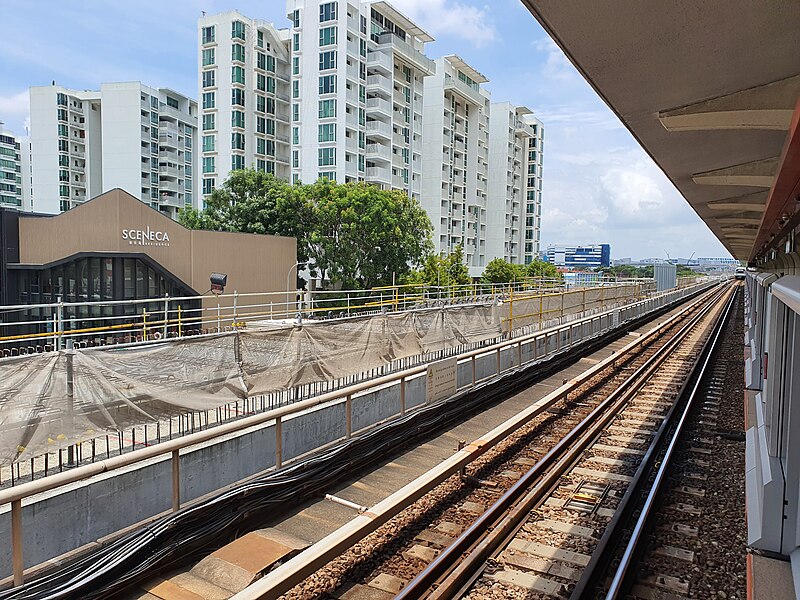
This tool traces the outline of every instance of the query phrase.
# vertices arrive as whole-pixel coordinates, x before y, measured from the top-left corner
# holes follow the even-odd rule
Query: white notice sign
[[[427,402],[435,402],[448,397],[456,393],[457,389],[457,358],[453,357],[430,364],[427,368],[426,391],[426,398]]]

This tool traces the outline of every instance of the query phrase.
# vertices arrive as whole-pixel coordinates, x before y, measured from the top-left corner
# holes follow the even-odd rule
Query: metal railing
[[[180,490],[181,484],[180,465],[181,450],[259,425],[274,421],[275,433],[275,469],[283,467],[283,446],[282,421],[290,416],[325,403],[345,399],[346,440],[352,436],[352,399],[354,395],[377,387],[395,383],[399,384],[399,415],[406,413],[406,380],[427,371],[427,362],[394,373],[352,385],[285,406],[243,418],[128,453],[83,465],[57,474],[0,491],[0,505],[11,504],[11,549],[14,585],[20,585],[24,582],[22,501],[33,495],[62,488],[70,484],[166,455],[170,456],[172,475],[171,481],[172,511],[178,511],[181,506]],[[475,349],[455,352],[456,361],[471,361],[471,382],[458,389],[463,390],[477,385],[488,378],[499,376],[506,370],[519,368],[523,364],[566,349],[589,336],[599,335],[615,327],[622,321],[635,318],[711,285],[708,281],[695,287],[675,290],[618,310],[615,319],[611,312],[597,313],[583,319],[571,319],[567,325],[560,324],[550,329],[522,335]],[[495,373],[481,379],[476,376],[476,359],[480,356],[493,356],[497,356]],[[503,350],[511,353],[511,365],[504,369],[501,354]],[[599,328],[590,327],[588,333],[578,323],[598,321]],[[533,357],[523,363],[523,345],[527,345]]]

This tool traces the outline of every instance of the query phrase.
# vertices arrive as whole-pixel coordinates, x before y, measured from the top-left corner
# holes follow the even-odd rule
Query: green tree
[[[495,258],[488,263],[482,275],[482,281],[486,283],[509,283],[523,279],[527,274],[525,266],[511,263],[501,258]]]
[[[472,282],[468,269],[464,263],[462,246],[458,245],[448,256],[429,254],[420,269],[411,271],[402,279],[403,283],[447,287],[458,285],[465,285]]]
[[[347,288],[368,288],[392,283],[393,279],[400,280],[414,267],[420,265],[431,251],[432,226],[428,217],[417,201],[398,191],[382,190],[365,182],[338,184],[324,179],[303,188],[304,192],[315,213],[315,226],[309,237],[310,258],[322,280]]]
[[[525,266],[525,274],[529,277],[541,277],[549,279],[563,280],[563,274],[558,270],[556,266],[546,261],[536,259]]]
[[[214,190],[208,199],[206,209],[202,211],[187,209],[180,211],[179,222],[189,228],[288,236],[297,238],[297,261],[306,262],[309,257],[309,237],[315,226],[315,217],[313,207],[308,201],[300,186],[292,186],[270,174],[252,169],[233,171],[222,186]]]

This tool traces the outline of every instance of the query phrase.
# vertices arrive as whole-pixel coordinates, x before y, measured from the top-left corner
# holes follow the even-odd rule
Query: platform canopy
[[[794,0],[755,2],[748,0],[718,0],[653,2],[605,0],[582,2],[555,0],[522,0],[527,7],[590,84],[625,125],[734,257],[750,261],[764,254],[796,219],[797,162],[800,145],[795,111],[800,93],[800,8]]]

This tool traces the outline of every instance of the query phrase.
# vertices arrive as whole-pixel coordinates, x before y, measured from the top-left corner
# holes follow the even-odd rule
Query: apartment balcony
[[[392,107],[390,102],[382,98],[368,98],[366,102],[366,108],[369,113],[378,113],[388,117],[392,117]]]
[[[84,111],[82,106],[76,106],[71,102],[70,101],[68,108],[69,111],[75,114],[79,115],[83,115]]]
[[[515,130],[517,134],[519,134],[530,137],[536,137],[532,126],[525,123],[520,119],[516,119]]]
[[[354,64],[346,65],[346,75],[347,79],[354,81],[360,81],[360,72],[359,67],[357,63],[352,63]]]
[[[276,91],[274,94],[277,99],[281,101],[286,103],[290,103],[291,100],[289,94],[285,92],[280,91]]]
[[[69,152],[69,153],[71,157],[78,158],[82,159],[85,158],[85,151],[81,150],[73,150]]]
[[[167,192],[172,192],[177,193],[179,190],[179,186],[177,181],[169,180],[165,180],[163,179],[159,181],[158,187],[160,193]]]
[[[485,99],[480,92],[458,79],[453,77],[449,74],[445,74],[444,89],[449,90],[459,95],[467,101],[474,105],[483,106]]]
[[[176,166],[160,165],[158,170],[160,176],[176,177],[179,175],[179,171]]]
[[[71,164],[69,168],[71,172],[78,174],[82,174],[85,173],[85,167],[83,166],[79,166],[72,164]]]
[[[382,75],[368,75],[366,83],[366,87],[368,91],[379,90],[389,94],[392,89],[392,80],[389,78]]]
[[[392,75],[394,67],[394,62],[390,54],[383,52],[369,52],[367,56],[367,68],[371,70],[376,70],[381,71],[388,76]]]
[[[406,182],[402,176],[394,175],[392,177],[392,187],[395,189],[407,190],[409,186],[408,182]]]
[[[160,195],[158,202],[159,206],[166,206],[179,208],[183,208],[184,204],[183,198],[176,195],[169,194],[165,195]],[[163,188],[160,189],[163,191]]]
[[[391,168],[387,167],[380,167],[375,166],[371,167],[367,167],[365,174],[367,181],[375,181],[389,184],[392,180]]]
[[[178,153],[175,151],[168,148],[162,148],[159,152],[159,156],[162,160],[169,161],[178,162]]]
[[[177,148],[179,144],[177,132],[167,132],[159,131],[159,144],[166,147]]]
[[[379,137],[388,140],[392,140],[392,130],[390,125],[382,121],[367,121],[366,126],[366,135],[372,137]]]
[[[288,83],[290,82],[290,77],[289,73],[281,72],[276,72],[272,74],[278,79],[283,82]]]
[[[348,152],[355,153],[359,152],[357,136],[358,135],[354,134],[349,137],[345,137],[345,147]]]
[[[353,88],[354,89],[346,89],[346,101],[350,104],[354,105],[358,105],[360,102],[359,94],[358,90]]]
[[[197,116],[192,116],[185,112],[163,103],[159,103],[159,117],[164,117],[171,118],[192,124],[196,126],[197,122]]]
[[[360,49],[358,41],[354,39],[347,42],[347,53],[355,58],[360,58]]]
[[[366,159],[371,161],[380,160],[390,162],[392,157],[391,149],[389,146],[374,143],[366,145]]]
[[[274,115],[276,119],[280,121],[285,123],[289,123],[290,122],[290,118],[288,113],[285,113],[281,111],[276,111]]]
[[[427,75],[433,75],[435,72],[435,63],[410,44],[391,33],[382,33],[378,39],[378,49],[390,49],[411,64],[417,69]]]

